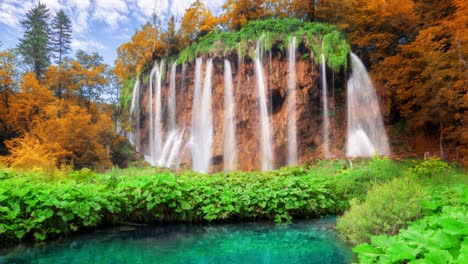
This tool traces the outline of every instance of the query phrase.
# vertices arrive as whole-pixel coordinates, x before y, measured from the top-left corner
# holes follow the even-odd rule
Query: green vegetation
[[[389,182],[376,185],[368,193],[364,202],[353,201],[350,210],[338,221],[337,228],[340,233],[353,244],[363,243],[353,249],[358,255],[360,263],[466,263],[468,255],[467,239],[468,231],[468,192],[466,186],[467,181],[466,174],[460,173],[444,162],[434,159],[430,159],[411,166],[405,173],[405,177],[397,178]]]
[[[298,43],[302,41],[306,47],[316,54],[324,53],[328,66],[337,72],[342,67],[347,68],[347,58],[350,48],[343,34],[334,26],[320,23],[310,22],[303,22],[297,19],[268,19],[251,21],[239,31],[233,32],[212,32],[205,36],[195,43],[181,51],[178,58],[179,63],[184,63],[189,61],[193,61],[196,57],[201,56],[215,55],[224,56],[237,52],[242,56],[249,54],[253,57],[254,42],[258,40],[263,51],[267,51],[275,47],[281,50],[285,50],[290,39],[294,37],[298,38]],[[314,56],[315,63],[321,63],[321,56]]]
[[[46,174],[39,171],[20,172],[9,169],[0,169],[0,244],[14,243],[24,240],[42,240],[66,236],[71,233],[101,226],[133,223],[248,221],[266,220],[280,222],[288,222],[298,218],[314,218],[330,214],[342,214],[349,209],[338,221],[337,230],[353,244],[367,242],[354,248],[361,263],[404,263],[419,259],[431,264],[430,259],[440,259],[463,263],[466,257],[467,207],[466,175],[445,163],[437,160],[399,162],[384,158],[374,157],[373,159],[355,161],[352,167],[347,160],[318,161],[311,165],[286,168],[268,172],[238,172],[226,174],[203,175],[187,171],[177,173],[148,167],[111,170],[105,174],[98,174],[86,169],[79,171],[57,171]]]
[[[402,228],[406,227],[407,222],[420,218],[422,213],[422,208],[420,203],[424,195],[424,186],[408,176],[395,179],[388,183],[380,184],[373,187],[368,193],[364,202],[360,203],[359,201],[353,199],[351,208],[339,221],[337,225],[338,231],[344,234],[345,238],[354,244],[369,242],[371,235],[386,234],[395,234]]]
[[[365,191],[359,181],[382,180],[391,176],[378,177],[375,164],[383,163],[389,173],[395,164],[387,159],[377,158],[369,161],[364,161],[353,168],[344,168],[348,165],[345,161],[320,162],[310,167],[293,167],[264,173],[256,172],[239,172],[228,174],[202,175],[191,172],[185,172],[177,174],[152,168],[117,170],[110,171],[106,174],[96,174],[87,169],[76,172],[44,174],[37,172],[19,172],[11,170],[2,170],[0,178],[0,241],[4,243],[24,239],[34,239],[38,240],[65,235],[71,232],[104,224],[119,224],[131,222],[186,222],[269,219],[279,222],[289,221],[294,217],[317,217],[322,215],[342,213],[349,205],[348,201],[353,197],[364,195]],[[356,178],[352,171],[360,171],[362,176]]]

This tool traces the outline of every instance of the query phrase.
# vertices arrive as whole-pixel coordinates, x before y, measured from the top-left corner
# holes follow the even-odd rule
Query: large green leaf
[[[424,259],[427,264],[441,264],[452,263],[453,258],[451,254],[446,250],[434,250],[424,255]]]
[[[386,250],[390,256],[391,261],[394,262],[405,260],[411,260],[415,259],[420,250],[416,248],[412,248],[402,241],[396,240],[395,242],[394,240]]]

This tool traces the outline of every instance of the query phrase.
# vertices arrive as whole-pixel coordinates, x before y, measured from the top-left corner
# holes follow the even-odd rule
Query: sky
[[[88,52],[97,52],[103,56],[105,63],[112,65],[116,56],[117,47],[121,44],[130,40],[135,31],[150,18],[155,8],[162,21],[167,20],[172,14],[180,20],[186,10],[194,0],[39,0],[45,3],[53,15],[62,8],[72,21],[73,38],[72,43],[73,55],[77,49],[82,49]],[[0,49],[13,48],[17,46],[18,40],[24,33],[20,23],[25,17],[27,11],[37,4],[38,0],[0,0],[0,40],[3,44]],[[216,14],[220,13],[224,0],[202,0],[210,11]]]

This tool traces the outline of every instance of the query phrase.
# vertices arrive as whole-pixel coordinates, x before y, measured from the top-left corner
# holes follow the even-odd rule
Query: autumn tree
[[[18,49],[19,53],[21,54],[26,64],[30,65],[33,71],[40,77],[42,76],[50,62],[49,56],[50,52],[49,40],[50,36],[50,30],[48,22],[50,15],[49,9],[47,8],[45,4],[38,2],[38,4],[30,10],[28,12],[25,19],[20,22],[24,30],[24,36],[19,40]]]
[[[228,29],[233,30],[237,30],[241,27],[247,24],[248,21],[263,18],[269,14],[267,10],[266,4],[266,0],[257,0],[259,1],[251,0],[227,0],[225,4],[222,7],[224,12],[220,19],[222,23],[226,25]]]
[[[18,74],[17,67],[17,59],[15,53],[11,50],[4,50],[0,52],[0,154],[4,154],[6,149],[4,142],[9,139],[15,136],[15,128],[8,121],[10,116],[11,108],[11,101],[15,99],[15,94],[18,90],[18,86],[15,80]]]
[[[155,31],[160,32],[150,22],[146,22],[140,29],[135,32],[130,41],[119,46],[117,50],[117,58],[115,61],[115,73],[123,80],[136,73],[142,70],[143,66],[151,62],[153,57],[153,47],[155,48],[161,46],[153,44],[155,40],[154,35]]]
[[[161,38],[165,45],[165,51],[164,56],[168,57],[177,53],[178,50],[179,40],[175,27],[176,27],[175,18],[172,14],[168,22],[167,29],[162,35]]]
[[[343,2],[341,8],[345,11],[339,22],[339,26],[346,31],[350,41],[353,44],[354,50],[359,50],[361,56],[367,59],[371,64],[375,64],[386,57],[393,55],[399,45],[407,43],[414,39],[417,32],[417,27],[419,19],[415,9],[415,4],[413,0],[351,0]]]
[[[44,114],[45,108],[48,104],[56,100],[51,91],[46,86],[42,85],[33,72],[29,72],[22,76],[20,87],[21,91],[15,94],[15,100],[10,101],[10,109],[9,114],[6,118],[6,122],[12,127],[14,127],[19,134],[25,134],[31,129],[33,121]]]
[[[187,8],[183,17],[182,17],[180,29],[181,33],[181,38],[182,46],[187,46],[193,42],[200,37],[205,35],[212,31],[217,24],[217,20],[201,1],[197,0],[191,4],[189,8]]]
[[[387,91],[392,99],[392,103],[400,115],[407,120],[411,131],[432,131],[438,133],[439,139],[440,156],[444,158],[451,154],[446,151],[447,144],[458,145],[461,154],[468,158],[468,136],[466,132],[467,120],[465,115],[461,114],[468,109],[467,99],[468,69],[465,58],[468,54],[467,24],[463,22],[468,20],[467,5],[464,1],[453,1],[448,9],[456,8],[449,15],[437,16],[442,19],[420,23],[428,26],[420,31],[414,41],[400,47],[400,52],[385,59],[374,67],[376,79],[381,88]],[[435,15],[428,10],[429,14],[421,14],[422,20]]]
[[[2,105],[0,109],[5,109],[9,108],[10,97],[11,97],[16,87],[15,77],[17,76],[17,69],[16,56],[12,50],[5,50],[0,52],[0,101]]]

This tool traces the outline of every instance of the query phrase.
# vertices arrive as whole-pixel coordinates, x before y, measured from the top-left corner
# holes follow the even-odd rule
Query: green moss
[[[212,55],[223,56],[227,56],[233,53],[237,53],[244,57],[247,54],[254,56],[253,52],[249,52],[249,46],[252,50],[251,43],[258,40],[262,51],[268,51],[277,48],[282,51],[286,49],[291,38],[295,37],[299,40],[295,43],[298,45],[302,42],[315,54],[319,54],[324,53],[328,66],[337,72],[342,67],[347,68],[347,58],[350,48],[343,33],[338,30],[335,26],[326,24],[311,22],[303,22],[297,19],[268,19],[266,20],[258,20],[250,22],[239,31],[233,32],[212,32],[202,38],[197,42],[186,48],[179,53],[178,61],[180,64],[192,61],[198,56],[202,56],[206,57]],[[320,56],[314,56],[315,63],[321,63]]]
[[[137,77],[138,76],[132,76],[124,81],[121,90],[121,94],[119,100],[119,104],[122,110],[123,109],[128,109],[130,106],[132,98],[133,92],[133,91]]]

